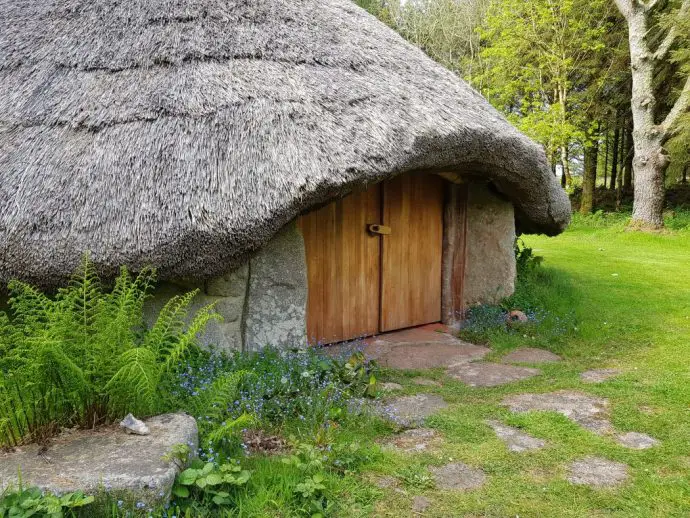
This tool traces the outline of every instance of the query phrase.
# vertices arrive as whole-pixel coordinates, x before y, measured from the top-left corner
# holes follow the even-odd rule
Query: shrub
[[[16,445],[28,440],[38,440],[62,426],[94,426],[122,416],[129,412],[144,416],[163,410],[160,403],[171,399],[163,392],[176,372],[181,361],[195,345],[196,337],[210,320],[219,318],[212,306],[203,307],[187,324],[189,307],[196,291],[172,298],[162,309],[152,327],[146,328],[144,317],[144,302],[150,295],[155,279],[155,270],[145,269],[134,277],[123,267],[111,290],[105,290],[89,258],[85,256],[79,269],[68,286],[50,297],[26,283],[14,281],[9,284],[9,316],[0,313],[0,445]]]

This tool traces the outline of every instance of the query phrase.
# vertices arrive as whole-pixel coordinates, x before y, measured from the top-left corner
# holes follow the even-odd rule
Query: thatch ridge
[[[49,0],[43,2],[0,0],[0,281],[20,277],[46,285],[62,282],[86,249],[107,275],[122,263],[136,269],[148,264],[158,267],[163,277],[211,277],[237,264],[297,214],[351,190],[408,170],[471,170],[495,184],[515,204],[525,229],[553,234],[562,231],[569,219],[569,202],[551,173],[542,149],[507,123],[478,93],[348,0]]]

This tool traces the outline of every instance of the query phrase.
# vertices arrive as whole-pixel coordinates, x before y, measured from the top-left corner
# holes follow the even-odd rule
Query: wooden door
[[[299,222],[304,238],[307,261],[308,283],[307,331],[311,343],[332,343],[441,320],[441,273],[443,226],[443,179],[434,175],[404,175],[349,196],[301,217]],[[391,234],[371,234],[367,229],[369,224],[381,224],[391,228]]]
[[[379,330],[380,296],[380,266],[381,256],[380,237],[367,232],[367,225],[381,222],[381,189],[379,184],[364,192],[354,193],[343,199],[301,217],[299,222],[304,238],[307,262],[308,281],[307,329],[310,343],[331,343],[376,334]]]
[[[434,175],[403,175],[383,184],[383,224],[391,228],[391,234],[383,236],[380,331],[384,332],[434,322],[441,321],[441,278],[443,239],[443,179]]]

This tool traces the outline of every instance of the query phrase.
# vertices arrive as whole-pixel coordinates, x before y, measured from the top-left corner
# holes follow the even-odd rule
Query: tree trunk
[[[685,164],[684,168],[683,169],[682,178],[681,182],[684,184],[688,184],[687,183],[688,170],[690,169],[690,164]]]
[[[629,11],[625,13],[628,22],[632,77],[632,102],[634,158],[633,163],[635,182],[633,213],[633,224],[644,227],[657,228],[663,227],[663,210],[665,190],[664,183],[664,175],[669,163],[668,157],[663,147],[664,131],[656,125],[654,119],[656,104],[654,92],[654,60],[647,43],[649,31],[648,14],[643,3],[631,2]],[[628,178],[626,178],[625,187],[629,186]]]
[[[605,136],[605,147],[604,166],[603,170],[604,174],[603,185],[604,189],[606,189],[608,178],[608,167],[609,157],[610,145],[609,147],[610,142],[608,124]]]
[[[623,178],[623,188],[624,192],[629,193],[633,192],[634,176],[634,155],[635,157],[634,139],[632,133],[632,131],[629,127],[626,131],[626,141],[628,144],[628,148],[624,155]]]
[[[598,142],[594,142],[589,145],[585,146],[584,157],[584,171],[583,186],[580,210],[581,214],[588,214],[592,212],[594,207],[594,197],[596,184],[596,180],[598,156]]]
[[[620,129],[617,125],[614,132],[613,142],[612,161],[610,183],[610,190],[616,190],[616,185],[618,166],[618,154],[620,135]]]

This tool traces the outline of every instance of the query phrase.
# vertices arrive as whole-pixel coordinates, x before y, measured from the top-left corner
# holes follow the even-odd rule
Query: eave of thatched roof
[[[0,280],[18,277],[48,285],[64,280],[86,249],[106,274],[125,263],[133,268],[154,264],[165,277],[209,277],[227,270],[270,238],[281,226],[301,212],[350,190],[403,172],[417,170],[468,170],[481,174],[514,202],[524,229],[552,234],[562,231],[569,221],[570,204],[550,171],[543,150],[511,126],[475,91],[348,0],[48,0],[44,2],[0,0]]]

